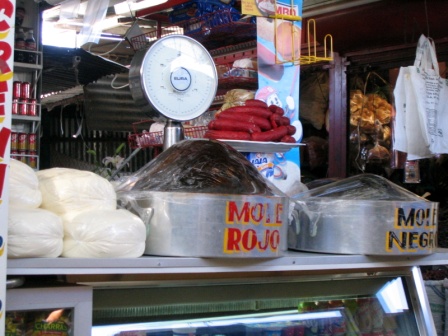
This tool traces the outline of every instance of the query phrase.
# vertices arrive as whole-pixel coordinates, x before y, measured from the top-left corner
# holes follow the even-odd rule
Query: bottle
[[[16,10],[15,23],[16,27],[18,27],[22,26],[26,13],[25,7],[24,5],[24,1],[20,1],[17,5]]]
[[[23,28],[19,28],[17,31],[15,38],[15,49],[14,60],[17,62],[25,62],[25,54],[23,51],[25,48],[25,34]]]
[[[34,64],[36,63],[36,56],[35,52],[37,48],[36,42],[34,36],[34,32],[31,28],[27,33],[25,41],[25,49],[30,52],[27,53],[27,60],[25,60],[29,63]]]

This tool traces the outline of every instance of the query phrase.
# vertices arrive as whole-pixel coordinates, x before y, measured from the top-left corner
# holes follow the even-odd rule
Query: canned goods
[[[27,164],[27,151],[19,150],[18,153],[18,159],[22,162],[26,164]]]
[[[21,85],[21,93],[20,98],[25,99],[30,99],[31,97],[31,93],[30,91],[31,87],[31,83],[29,82],[22,82]]]
[[[35,151],[37,150],[36,137],[36,133],[29,133],[28,136],[28,150],[31,151]]]
[[[18,150],[11,150],[10,155],[12,159],[16,159],[17,160],[19,159],[18,154],[19,154]]]
[[[18,132],[11,132],[11,146],[10,144],[11,151],[16,150],[18,150]]]
[[[18,133],[18,150],[20,151],[24,151],[28,149],[28,134],[26,133]]]
[[[28,115],[33,116],[37,116],[37,99],[29,99],[28,104],[29,102]]]
[[[30,156],[28,158],[28,165],[32,168],[37,168],[37,152],[35,151],[29,151],[28,155],[29,154]]]
[[[14,81],[13,84],[13,99],[17,99],[21,98],[21,94],[22,94],[21,90],[21,86],[22,82],[18,81]]]
[[[17,99],[13,99],[12,102],[12,113],[13,115],[17,115],[19,112],[19,100]]]
[[[29,109],[29,105],[27,100],[25,99],[23,99],[19,101],[19,109],[18,114],[21,115],[28,115]]]

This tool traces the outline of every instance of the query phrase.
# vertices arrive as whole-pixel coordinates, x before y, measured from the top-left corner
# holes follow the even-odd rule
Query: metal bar
[[[119,167],[109,176],[108,180],[110,180],[116,176],[130,161],[141,149],[142,148],[137,148],[124,160],[123,161]]]

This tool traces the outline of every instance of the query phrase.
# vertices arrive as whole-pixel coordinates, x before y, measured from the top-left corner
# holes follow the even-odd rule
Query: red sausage
[[[289,143],[296,143],[296,142],[295,138],[290,135],[285,135],[285,136],[281,138],[280,142]]]
[[[278,120],[279,122],[278,118],[275,117],[279,115],[273,114],[269,117],[269,120],[271,124],[272,128],[274,128],[274,129],[278,127],[279,126],[278,124]]]
[[[261,130],[268,130],[272,128],[270,123],[268,119],[261,117],[249,114],[250,113],[237,113],[227,112],[227,110],[218,113],[217,115],[217,119],[229,119],[237,121],[243,121],[253,123],[261,128]]]
[[[268,109],[274,113],[281,115],[284,115],[284,111],[283,108],[280,107],[276,105],[269,105]]]
[[[255,106],[234,106],[220,112],[216,115],[218,116],[223,113],[233,113],[250,114],[256,116],[267,118],[269,118],[269,117],[272,113],[268,108]]]
[[[286,134],[287,136],[287,131],[288,131],[286,126],[278,126],[280,127],[263,132],[256,132],[251,134],[251,139],[254,141],[266,141],[277,142],[281,140]]]
[[[209,122],[208,127],[211,131],[212,130],[239,131],[252,133],[255,132],[261,132],[261,128],[253,123],[248,122],[244,121],[236,121],[229,119],[221,118],[219,119],[215,119]]]
[[[294,135],[296,132],[296,127],[292,125],[287,125],[288,133],[288,135]]]
[[[275,128],[282,125],[286,126],[290,125],[290,121],[289,118],[281,116],[279,114],[273,113],[275,114],[272,114],[269,120],[270,120],[273,129],[274,128]]]
[[[284,116],[280,116],[280,120],[279,124],[281,125],[285,125],[286,126],[290,125],[290,120],[289,118]]]
[[[257,99],[248,99],[244,102],[245,106],[255,106],[259,107],[268,108],[268,106],[264,101]]]
[[[247,132],[234,131],[214,130],[209,130],[204,134],[204,138],[213,139],[218,139],[239,140],[245,140],[250,141],[251,139],[251,135]]]

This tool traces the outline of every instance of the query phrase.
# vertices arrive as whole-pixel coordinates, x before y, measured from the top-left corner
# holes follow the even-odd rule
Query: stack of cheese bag
[[[59,256],[77,258],[105,258],[140,257],[145,250],[146,230],[145,224],[139,217],[124,209],[117,209],[116,194],[112,184],[104,178],[92,172],[67,168],[52,168],[35,172],[25,164],[22,170],[29,168],[28,175],[33,176],[33,187],[41,196],[37,211],[46,213],[57,221],[59,229],[58,236],[60,243],[59,249],[50,254],[35,250],[34,254],[26,253],[27,247],[23,245],[21,253],[10,254],[10,247],[8,251],[8,257],[54,257]],[[20,234],[20,239],[27,241],[35,241],[36,245],[42,246],[41,236],[53,233],[48,227],[36,226],[36,218],[24,218],[23,223],[24,230]],[[10,203],[11,207],[8,231],[8,247],[18,238],[11,236],[10,227],[14,222],[17,207],[14,201]],[[23,190],[20,186],[14,192],[14,188],[10,188],[10,199],[13,200],[16,195],[23,194]],[[17,176],[18,170],[13,168],[10,175],[11,185],[13,180],[19,182]],[[14,166],[19,165],[20,161],[12,160]],[[23,209],[23,200],[16,203],[21,203]]]
[[[8,244],[7,252],[9,258],[42,257],[57,257],[61,255],[63,248],[63,228],[62,219],[57,215],[45,209],[39,208],[42,202],[42,194],[39,188],[39,182],[34,170],[24,163],[12,158],[10,163],[9,186]]]

